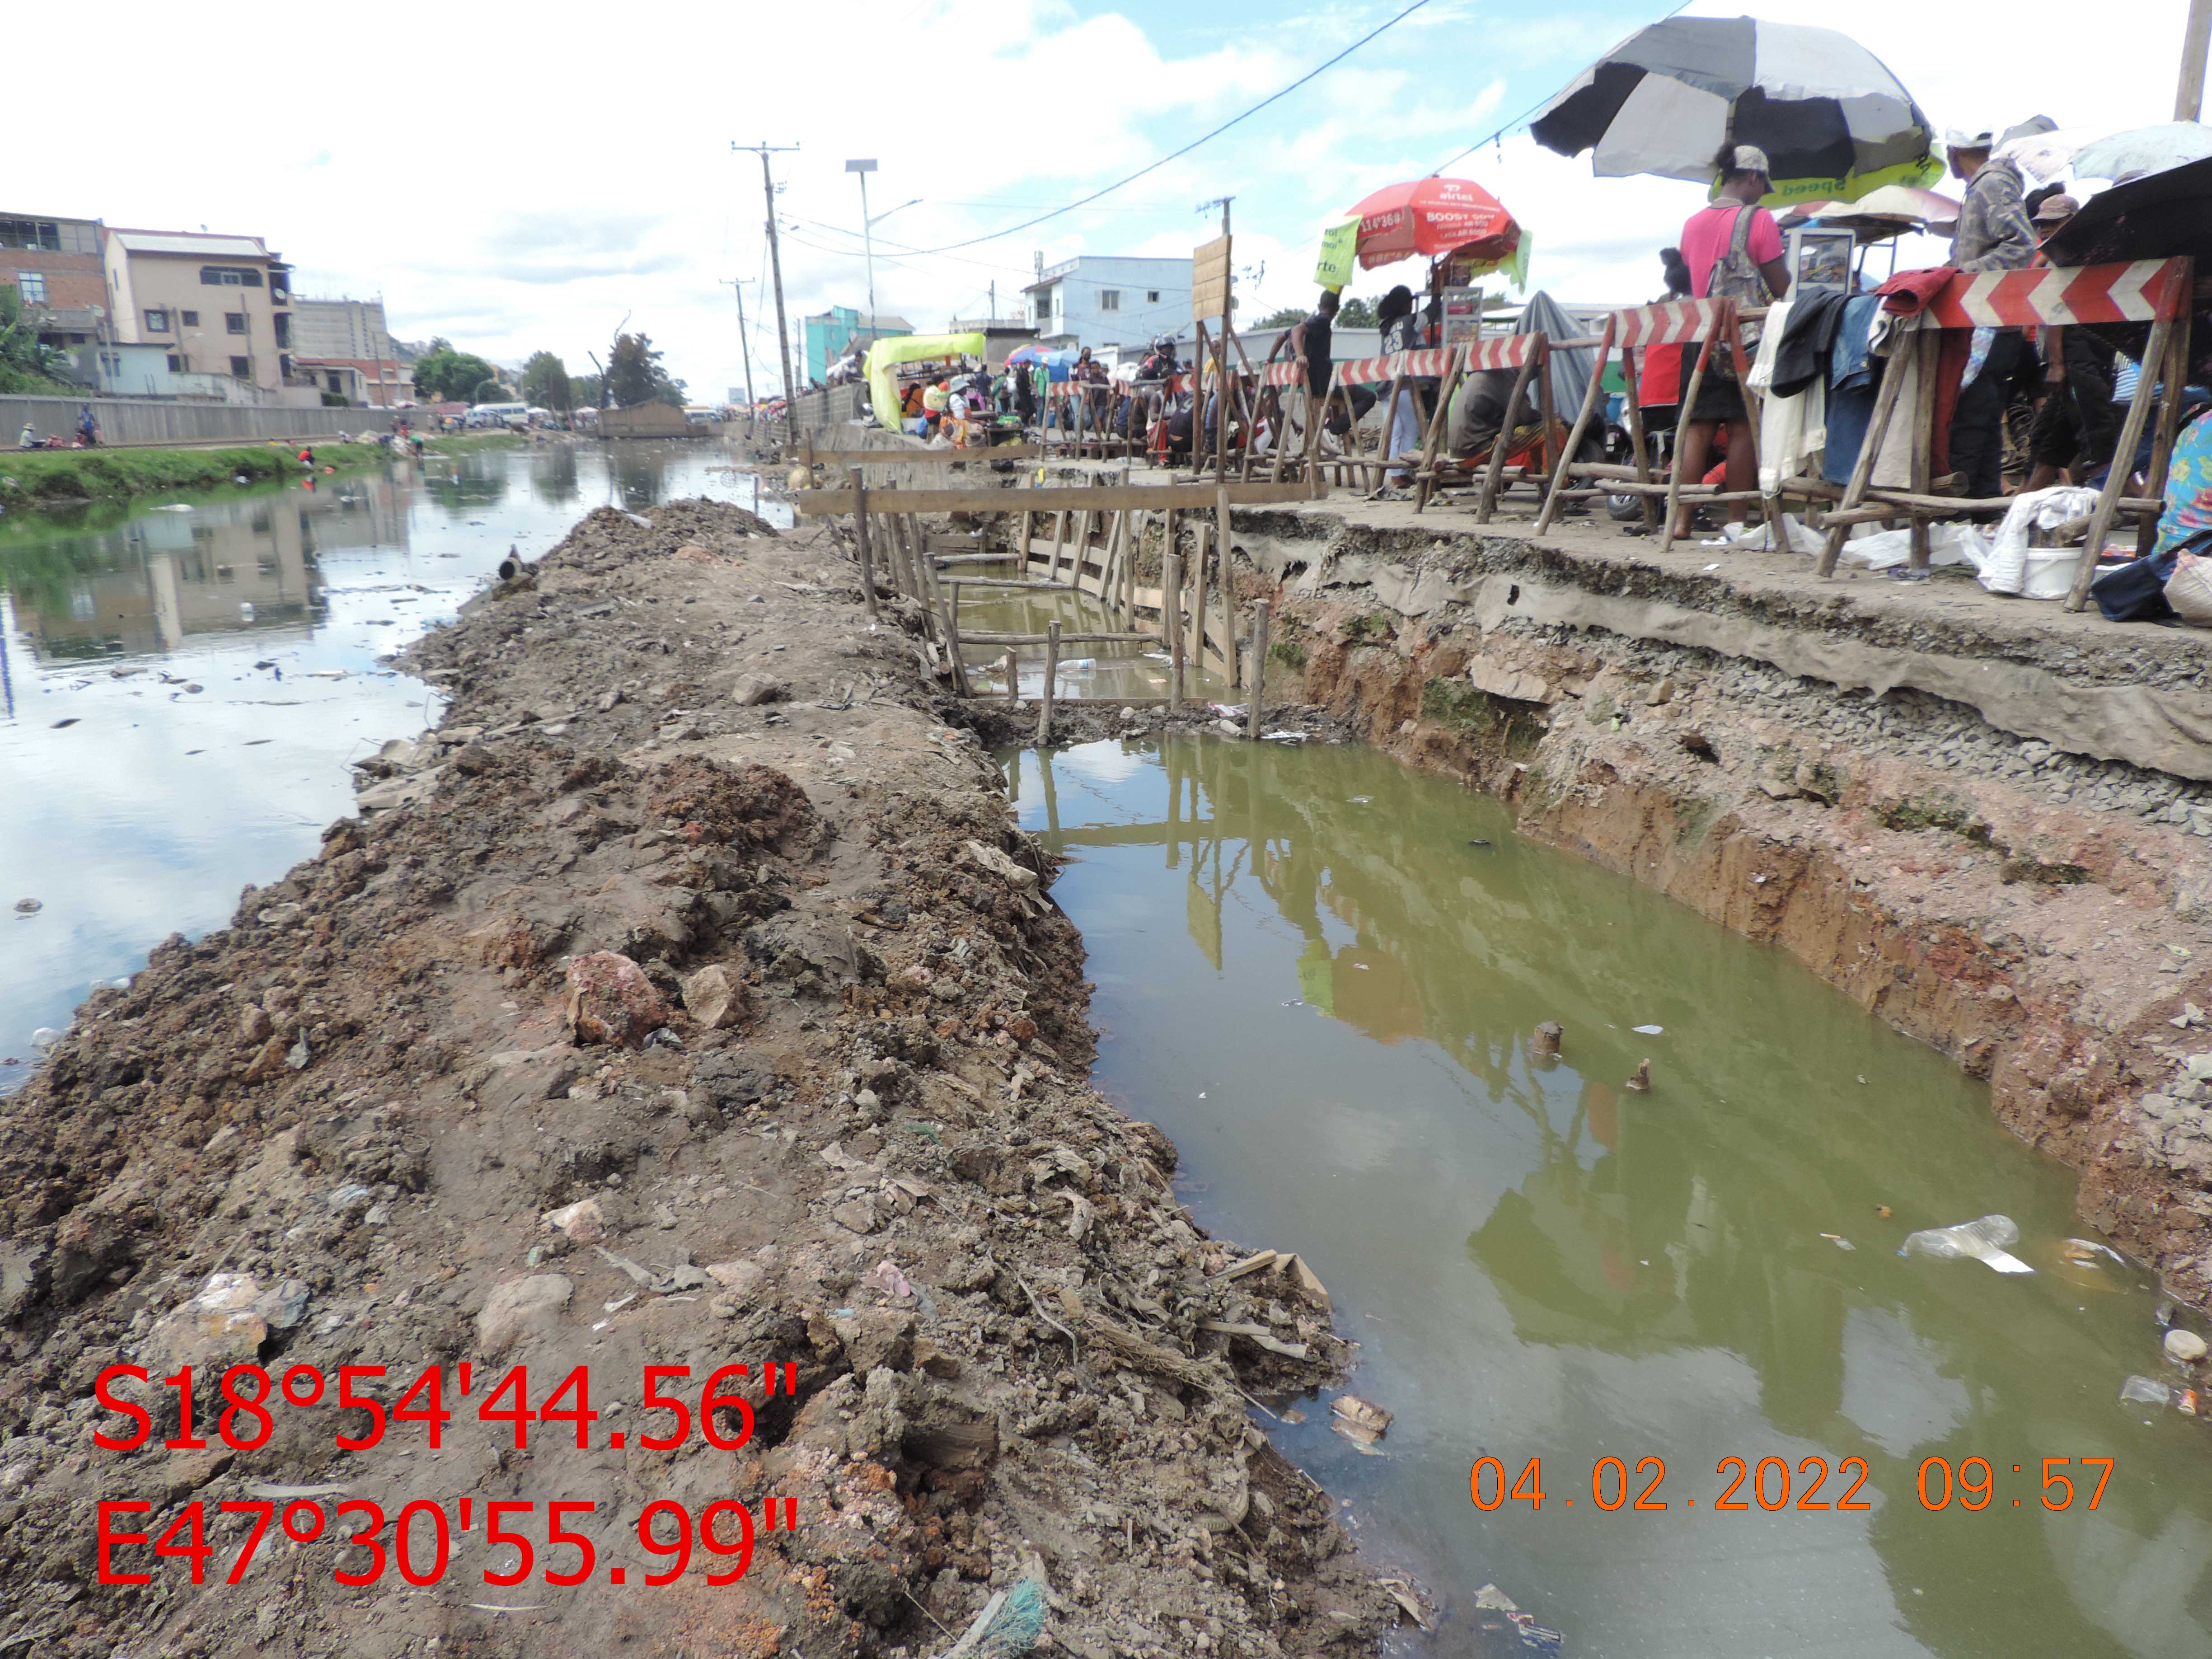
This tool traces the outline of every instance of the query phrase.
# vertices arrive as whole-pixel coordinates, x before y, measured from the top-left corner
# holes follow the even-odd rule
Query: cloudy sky
[[[1215,223],[1197,204],[1233,194],[1242,307],[1305,301],[1318,227],[1375,186],[1427,173],[1533,109],[1611,44],[1666,13],[1667,3],[1431,0],[1337,67],[1199,149],[1083,210],[998,235],[1132,173],[1285,87],[1405,9],[1411,0],[1321,0],[1293,15],[1252,0],[816,0],[811,4],[512,5],[479,0],[456,8],[283,8],[239,29],[175,28],[170,9],[109,7],[96,70],[11,77],[11,126],[39,139],[17,151],[0,211],[100,216],[114,225],[256,233],[296,264],[301,293],[382,296],[402,338],[440,335],[503,361],[548,348],[581,371],[627,314],[696,392],[716,396],[743,380],[732,278],[742,279],[757,390],[776,385],[760,162],[732,142],[799,146],[775,157],[787,317],[866,300],[856,187],[844,159],[876,157],[870,206],[895,212],[878,228],[877,301],[926,329],[997,306],[1009,315],[1035,265],[1080,252],[1186,253]],[[1936,125],[2005,125],[2044,112],[2067,125],[2166,118],[2186,0],[2126,0],[2106,14],[2036,0],[1996,9],[1910,0],[1765,0],[1761,17],[1845,26],[1904,79]],[[1494,191],[1534,235],[1533,283],[1571,300],[1644,300],[1660,288],[1656,252],[1699,202],[1695,186],[1657,179],[1604,180],[1510,134],[1450,167]],[[78,18],[41,7],[11,25],[22,63],[73,62],[83,45]],[[1377,293],[1413,265],[1363,275],[1353,291]],[[1736,15],[1729,0],[1692,0],[1691,14]]]

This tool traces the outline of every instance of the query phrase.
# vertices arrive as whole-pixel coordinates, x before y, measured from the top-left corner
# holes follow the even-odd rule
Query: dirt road
[[[453,698],[441,730],[381,760],[362,817],[331,826],[319,857],[243,898],[230,929],[163,945],[129,986],[95,996],[37,1079],[0,1115],[0,1655],[942,1654],[995,1594],[999,1631],[1041,1617],[1047,1648],[1091,1656],[1371,1652],[1398,1610],[1313,1486],[1273,1452],[1246,1398],[1335,1377],[1347,1357],[1316,1280],[1285,1264],[1224,1277],[1245,1253],[1194,1228],[1170,1191],[1175,1148],[1091,1092],[1082,949],[975,738],[948,725],[896,617],[869,627],[852,568],[825,535],[781,537],[739,508],[684,502],[641,520],[602,509],[527,574],[477,600],[415,656]],[[754,1526],[750,1571],[729,1585],[700,1529],[720,1549]],[[702,1540],[673,1583],[646,1585],[671,1566],[678,1533]],[[259,1504],[266,1534],[233,1585]]]

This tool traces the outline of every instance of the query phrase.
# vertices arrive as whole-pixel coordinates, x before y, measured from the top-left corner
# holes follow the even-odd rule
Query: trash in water
[[[1663,1034],[1664,1027],[1657,1024],[1646,1024],[1632,1027],[1633,1032],[1639,1035],[1654,1036]]]
[[[1650,1060],[1647,1058],[1640,1062],[1636,1071],[1622,1085],[1626,1090],[1638,1093],[1648,1092],[1650,1088]]]
[[[2094,1268],[2101,1267],[2100,1257],[2108,1258],[2116,1264],[2124,1266],[2124,1261],[2116,1250],[2100,1243],[2077,1238],[2068,1238],[2061,1241],[2059,1253],[2062,1260],[2072,1264]]]
[[[1821,1232],[1820,1237],[1836,1244],[1839,1249],[1849,1252],[1855,1251],[1856,1247],[1848,1238],[1838,1234]]]
[[[1350,803],[1363,805],[1370,804],[1372,799],[1371,796],[1362,795],[1347,798]]]
[[[1488,848],[1492,844],[1486,838],[1470,838],[1467,844],[1472,848]]]
[[[2207,1342],[2201,1335],[2184,1328],[2177,1328],[2166,1332],[2162,1343],[2163,1350],[2167,1358],[2179,1364],[2192,1364],[2203,1359],[2207,1352]]]
[[[1900,1255],[1923,1255],[1936,1259],[1978,1259],[2002,1274],[2030,1274],[2035,1270],[2002,1248],[2019,1242],[2019,1229],[2010,1217],[1994,1213],[1962,1224],[1919,1231],[1910,1235],[1898,1251]]]
[[[18,915],[27,916],[37,913],[43,908],[43,902],[34,897],[25,897],[15,902],[14,908]]]
[[[1875,1212],[1879,1218],[1888,1218],[1893,1215],[1893,1212],[1891,1207],[1886,1205],[1877,1204],[1875,1207]]]
[[[195,510],[191,504],[185,503],[162,505],[154,510],[175,513],[189,513]]]
[[[2172,1390],[2164,1383],[2140,1376],[2130,1376],[2123,1384],[2118,1398],[2121,1403],[2147,1404],[2163,1407],[2172,1401]]]
[[[1383,1438],[1393,1419],[1393,1413],[1349,1394],[1340,1396],[1331,1402],[1332,1428],[1364,1450]]]

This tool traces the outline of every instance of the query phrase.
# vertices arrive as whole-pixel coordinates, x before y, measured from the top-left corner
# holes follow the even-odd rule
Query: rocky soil
[[[1474,569],[1512,575],[1510,551],[1427,533],[1389,555],[1391,588],[1428,599],[1400,610],[1315,542],[1267,547],[1268,526],[1253,525],[1263,568],[1240,575],[1246,598],[1274,594],[1275,674],[1395,754],[1501,796],[1517,806],[1522,832],[1634,875],[1750,938],[1777,942],[1863,1005],[1990,1081],[1994,1110],[2017,1134],[2081,1169],[2083,1217],[2157,1267],[2172,1292],[2202,1307],[2212,1301],[2212,794],[2204,785],[2021,739],[1957,704],[1914,690],[1849,691],[1741,657],[1474,611],[1449,597]],[[2151,678],[2202,681],[2202,655],[2154,630],[2076,657],[2098,676],[2134,659]],[[1627,555],[1610,568],[1533,550],[1530,574],[1630,591],[1659,579]],[[1864,627],[1833,599],[1794,617],[1807,630]],[[1974,651],[1972,630],[1954,623],[1943,647]],[[1983,642],[1993,661],[2014,647]]]
[[[378,757],[358,817],[331,826],[319,857],[243,897],[229,929],[163,945],[127,988],[100,991],[33,1081],[0,1111],[0,1655],[941,1655],[997,1592],[1006,1615],[1042,1612],[1038,1650],[1107,1656],[1372,1652],[1406,1599],[1357,1559],[1327,1497],[1273,1452],[1249,1402],[1331,1385],[1348,1358],[1319,1283],[1293,1263],[1229,1274],[1245,1253],[1194,1226],[1170,1191],[1174,1146],[1091,1093],[1081,940],[1049,897],[1051,864],[1014,828],[995,767],[922,674],[911,611],[867,624],[853,571],[825,537],[778,535],[738,508],[684,502],[641,520],[606,509],[415,653],[453,700],[441,728]],[[748,1574],[712,1589],[703,1553],[672,1585],[647,1589],[638,1525],[647,1504],[769,1501],[798,1524],[763,1532]],[[147,1586],[98,1583],[99,1503],[147,1502],[117,1527],[159,1537],[198,1502],[214,1550],[199,1585],[185,1558],[118,1547]],[[276,1405],[264,1444],[226,1444],[224,1374],[256,1362],[276,1378],[313,1366],[331,1383],[315,1405]],[[255,1500],[379,1504],[303,1543],[270,1535],[240,1583],[225,1583]],[[495,1381],[520,1364],[538,1409],[580,1367],[596,1419],[482,1420]],[[672,1419],[642,1400],[646,1366],[688,1368],[660,1389],[697,1414],[709,1376],[731,1364],[717,1433],[650,1450]],[[356,1587],[410,1503],[441,1509],[453,1533],[445,1576],[428,1575],[429,1516],[415,1512],[412,1584],[393,1570]],[[516,1559],[483,1529],[490,1500],[527,1501],[538,1567],[512,1589],[486,1583]],[[575,1498],[600,1565],[575,1589],[544,1581],[575,1559],[544,1532],[548,1502]],[[92,1435],[127,1427],[93,1392],[109,1368],[137,1365],[111,1397],[150,1413],[148,1444],[108,1451]],[[452,1414],[437,1446],[398,1412],[427,1368]],[[181,1389],[160,1381],[190,1364],[198,1448],[176,1449]],[[370,1409],[335,1405],[339,1368],[392,1420],[368,1447]],[[1316,683],[1347,699],[1365,672],[1349,659]]]

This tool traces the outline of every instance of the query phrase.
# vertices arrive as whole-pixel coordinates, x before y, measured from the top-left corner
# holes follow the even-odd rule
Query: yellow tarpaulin
[[[986,336],[981,332],[933,336],[903,336],[878,339],[871,345],[866,363],[872,409],[878,423],[894,431],[900,429],[900,409],[894,371],[898,364],[956,356],[969,356],[981,360],[987,350]]]
[[[1355,264],[1359,220],[1349,218],[1323,231],[1315,277],[1316,284],[1325,289],[1340,292],[1352,280]]]

